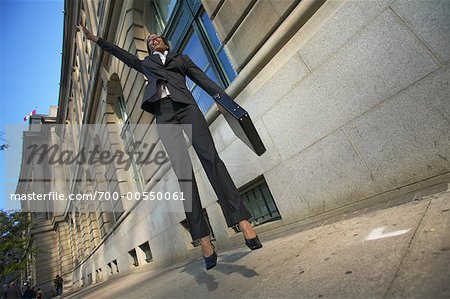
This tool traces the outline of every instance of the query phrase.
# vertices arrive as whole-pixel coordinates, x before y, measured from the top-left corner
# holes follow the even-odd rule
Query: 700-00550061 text
[[[157,192],[153,191],[147,192],[148,191],[140,192],[128,192],[124,195],[122,195],[117,192],[106,192],[96,191],[95,193],[99,194],[100,198],[97,199],[102,200],[111,200],[109,199],[116,200],[120,199],[135,200],[185,200],[183,192]]]

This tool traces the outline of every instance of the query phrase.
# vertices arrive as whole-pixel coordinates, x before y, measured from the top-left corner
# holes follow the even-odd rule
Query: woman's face
[[[147,39],[147,41],[151,50],[154,51],[158,51],[162,53],[166,50],[167,50],[168,46],[165,43],[161,36],[160,36],[156,34],[150,34]]]

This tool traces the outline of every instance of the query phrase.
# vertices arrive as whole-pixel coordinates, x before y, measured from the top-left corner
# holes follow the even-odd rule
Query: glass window
[[[125,124],[128,119],[127,110],[126,103],[125,105],[125,100],[123,96],[119,96],[117,99],[118,106],[119,112],[118,118],[119,117],[121,123],[124,124]]]
[[[216,58],[219,64],[219,67],[225,71],[225,81],[228,86],[235,78],[237,74],[233,67],[222,43],[221,43],[209,17],[205,11],[200,16],[201,26],[204,30],[208,40],[213,50],[215,58]]]
[[[253,183],[248,187],[243,187],[243,190],[240,191],[242,200],[251,213],[252,215],[250,222],[255,226],[261,225],[261,224],[281,219],[281,216],[269,189],[268,186],[263,177],[257,179],[257,181]],[[237,232],[240,231],[239,226],[235,226],[237,227],[233,227]]]
[[[206,13],[204,12],[201,16],[201,20],[203,24],[205,30],[213,46],[214,50],[216,50],[220,48],[221,47],[221,43],[216,32],[215,31],[211,21]]]
[[[148,2],[148,6],[144,13],[144,16],[148,31],[154,33],[161,34],[163,33],[171,18],[177,4],[177,0],[152,0]]]
[[[147,7],[144,13],[144,17],[149,32],[154,32],[166,36],[170,42],[172,47],[172,51],[188,55],[197,66],[205,72],[207,76],[224,89],[234,80],[237,75],[236,71],[232,65],[223,45],[219,38],[209,17],[202,6],[200,0],[185,0],[181,1],[171,0],[151,0],[147,2],[152,7]],[[195,84],[189,79],[187,79],[187,85],[197,102],[199,107],[204,114],[210,109],[214,102],[211,96]]]
[[[229,85],[233,81],[236,76],[236,72],[232,66],[223,46],[218,37],[206,12],[202,12],[190,31],[189,36],[182,50],[182,53],[188,55],[196,65],[204,71],[209,78],[216,82],[219,86],[224,87]],[[198,104],[201,111],[205,114],[214,102],[211,96],[202,89],[197,86],[188,78],[187,84]]]
[[[152,0],[159,16],[164,25],[167,25],[173,12],[177,2],[177,0]]]
[[[127,109],[124,97],[122,95],[117,98],[118,107],[119,111],[118,112],[120,136],[123,139],[124,145],[129,144],[136,144],[133,134],[131,134],[130,129],[131,131],[129,118],[127,113]],[[141,191],[144,187],[143,179],[140,171],[138,168],[136,161],[138,153],[134,151],[132,153],[128,152],[132,161],[131,165],[133,173],[133,178],[136,185],[137,190]]]
[[[222,45],[222,47],[218,52],[218,57],[225,72],[228,80],[230,83],[234,80],[237,74],[230,61],[228,56],[225,51],[225,50]]]
[[[201,45],[197,33],[193,31],[184,48],[182,53],[188,55],[194,63],[208,75],[208,77],[217,82],[216,76],[215,75],[211,68],[211,65],[208,59],[206,54]],[[199,87],[191,80],[187,77],[187,85],[196,100],[199,107],[201,111],[205,114],[209,108],[213,105],[214,102],[210,95],[205,92],[204,90]]]
[[[209,63],[208,59],[204,50],[202,49],[199,38],[196,32],[194,31],[189,38],[182,52],[183,54],[187,54],[197,66],[198,66],[203,70],[205,70]]]
[[[148,241],[138,246],[142,250],[145,255],[145,260],[147,263],[153,261],[153,259],[151,249]]]

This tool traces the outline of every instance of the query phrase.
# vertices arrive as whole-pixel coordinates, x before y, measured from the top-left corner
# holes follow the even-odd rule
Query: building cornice
[[[74,50],[73,43],[76,30],[75,29],[76,21],[78,20],[79,10],[79,5],[80,1],[69,0],[65,0],[64,7],[64,17],[63,34],[62,57],[60,80],[60,87],[58,103],[58,110],[56,118],[56,123],[65,124],[65,113],[70,86],[70,82],[72,63],[74,55]]]

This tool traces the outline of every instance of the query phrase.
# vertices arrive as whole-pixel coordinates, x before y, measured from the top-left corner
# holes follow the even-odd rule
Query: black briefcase
[[[234,101],[229,97],[217,94],[213,97],[218,105],[219,110],[223,115],[237,137],[240,139],[251,149],[260,157],[266,150],[264,145],[247,111],[241,107]]]

